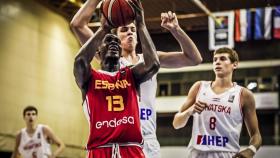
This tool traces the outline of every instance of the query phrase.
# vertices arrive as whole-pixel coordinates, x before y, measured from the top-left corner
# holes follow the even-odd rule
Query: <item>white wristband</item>
[[[251,145],[246,148],[250,149],[255,155],[257,151],[257,150],[255,146],[253,145]]]

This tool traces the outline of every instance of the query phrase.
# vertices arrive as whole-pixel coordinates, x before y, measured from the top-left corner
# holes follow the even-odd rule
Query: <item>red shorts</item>
[[[141,147],[137,146],[120,146],[119,148],[120,154],[122,158],[145,158],[144,154]],[[102,148],[97,148],[90,150],[88,150],[87,157],[88,158],[111,158],[112,156],[112,147],[104,147]]]

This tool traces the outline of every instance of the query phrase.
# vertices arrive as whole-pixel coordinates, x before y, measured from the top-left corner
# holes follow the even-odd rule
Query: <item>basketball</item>
[[[103,0],[103,2],[101,8],[102,13],[108,22],[108,23],[114,27],[124,26],[132,22],[135,18],[135,12],[133,6],[130,4],[129,4],[128,0]],[[135,0],[129,0],[133,2],[133,3],[137,3],[137,1]]]

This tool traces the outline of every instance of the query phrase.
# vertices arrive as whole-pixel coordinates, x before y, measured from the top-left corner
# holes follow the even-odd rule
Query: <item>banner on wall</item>
[[[213,13],[213,14],[216,19],[216,23],[215,20],[211,17],[209,15],[208,19],[209,37],[209,48],[210,50],[214,50],[222,47],[226,47],[233,48],[234,46],[234,11],[229,11],[227,12],[223,12]]]
[[[279,96],[278,98],[279,94],[276,92],[263,92],[261,93],[254,93],[254,96],[257,110],[258,109],[278,109],[279,107]]]

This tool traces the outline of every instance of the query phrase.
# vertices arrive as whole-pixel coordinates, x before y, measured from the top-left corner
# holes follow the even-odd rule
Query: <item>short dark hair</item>
[[[217,49],[214,53],[214,55],[219,54],[225,53],[229,55],[229,59],[231,60],[231,63],[238,62],[239,62],[239,58],[237,52],[234,50],[230,48],[224,47]]]
[[[115,34],[113,35],[117,35],[118,29],[123,26],[118,26],[120,27],[112,28],[110,33]],[[137,27],[136,24],[136,22],[135,21],[131,22],[134,23],[135,27]]]
[[[23,111],[23,116],[25,116],[26,112],[29,111],[35,111],[37,116],[38,112],[37,108],[31,105],[29,105],[25,107]]]

